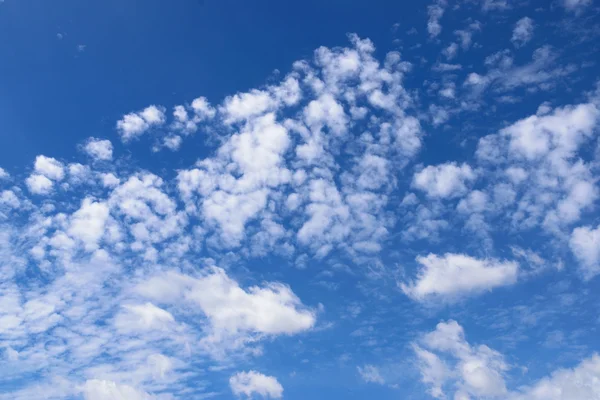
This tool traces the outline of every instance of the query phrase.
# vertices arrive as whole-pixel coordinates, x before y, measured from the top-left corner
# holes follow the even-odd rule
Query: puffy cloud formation
[[[510,368],[501,354],[485,345],[473,346],[467,342],[464,330],[456,321],[451,320],[446,322],[440,322],[433,331],[421,336],[413,345],[417,365],[421,373],[421,381],[428,387],[429,393],[433,398],[442,399],[449,398],[449,392],[454,391],[453,399],[476,399],[499,398],[511,400],[540,399],[556,400],[571,399],[575,400],[592,399],[600,396],[600,357],[596,354],[583,360],[576,367],[555,370],[547,377],[542,378],[529,386],[522,387],[512,391],[507,389],[505,378]]]
[[[37,174],[33,174],[26,179],[26,184],[28,188],[31,193],[36,194],[43,195],[48,194],[51,192],[54,185],[52,181],[43,175]]]
[[[418,119],[406,114],[412,100],[402,85],[406,66],[396,52],[389,53],[383,66],[373,57],[374,49],[372,42],[350,35],[352,47],[331,49],[323,47],[316,50],[313,62],[302,61],[294,64],[294,70],[278,84],[227,97],[217,109],[225,128],[234,130],[213,156],[199,161],[194,168],[179,170],[178,187],[188,212],[216,229],[209,242],[220,247],[234,248],[249,240],[256,244],[251,252],[264,253],[264,243],[279,243],[281,249],[290,249],[294,240],[311,247],[314,252],[324,256],[335,250],[342,250],[358,257],[377,251],[386,235],[389,221],[384,212],[393,183],[392,168],[402,168],[421,146],[421,131]],[[281,223],[295,215],[301,223],[297,233],[286,232]],[[336,157],[342,147],[352,144],[356,148],[350,158]],[[334,179],[336,169],[350,162],[341,180]],[[280,118],[281,112],[297,110],[296,118]],[[360,129],[348,130],[354,126],[370,127],[370,132],[362,134]],[[278,215],[272,211],[283,206],[290,214]],[[368,120],[376,113],[377,119]]]
[[[142,135],[151,128],[159,126],[165,123],[165,108],[154,105],[152,105],[139,112],[134,112],[124,115],[122,119],[118,121],[116,125],[121,137],[122,141],[127,142]]]
[[[519,267],[516,262],[502,261],[491,259],[479,259],[460,254],[447,253],[442,256],[431,254],[425,257],[417,257],[417,261],[422,267],[419,271],[417,277],[413,282],[401,284],[401,288],[407,295],[416,300],[423,301],[432,298],[436,299],[449,300],[471,295],[495,288],[512,284],[516,282]]]
[[[521,389],[517,392],[511,394],[508,398],[512,400],[557,400],[580,399],[592,399],[600,397],[600,356],[596,354],[584,360],[578,365],[570,369],[559,369],[555,371],[548,377],[544,378],[532,385]]]
[[[425,192],[430,196],[443,198],[450,197],[456,197],[462,195],[467,189],[467,184],[476,178],[476,174],[470,166],[466,164],[458,165],[455,163],[447,163],[435,166],[428,166],[414,175],[413,182],[413,186]]]
[[[524,17],[514,28],[513,41],[520,50],[500,50],[478,63],[461,63],[461,54],[481,48],[478,35],[484,25],[471,18],[458,29],[441,32],[440,20],[452,9],[442,0],[427,7],[429,45],[439,46],[441,57],[420,61],[434,77],[420,85],[405,84],[415,66],[396,50],[379,56],[372,41],[351,34],[346,47],[323,47],[262,86],[227,95],[214,104],[202,96],[173,105],[152,105],[121,117],[115,129],[125,146],[135,139],[151,142],[152,157],[174,158],[158,151],[184,149],[174,171],[162,162],[139,168],[133,153],[121,158],[108,139],[90,138],[77,147],[83,154],[60,158],[38,155],[31,170],[0,172],[0,382],[8,391],[1,399],[71,398],[102,399],[149,399],[206,398],[232,391],[236,396],[281,398],[283,389],[276,378],[260,374],[260,357],[275,351],[294,355],[277,376],[293,378],[307,371],[290,369],[325,359],[354,364],[344,370],[365,382],[407,390],[389,360],[412,348],[427,392],[435,398],[594,398],[597,394],[597,355],[555,372],[538,381],[523,378],[524,387],[509,390],[506,377],[515,370],[496,349],[469,343],[461,326],[451,320],[411,342],[428,318],[418,313],[425,309],[467,319],[464,326],[489,322],[466,298],[514,285],[510,294],[527,292],[527,298],[510,298],[497,310],[492,296],[480,297],[490,314],[489,330],[513,329],[516,315],[531,327],[538,321],[553,329],[569,306],[595,310],[593,292],[600,261],[596,221],[599,101],[593,90],[576,104],[559,106],[556,99],[531,108],[516,106],[498,122],[493,113],[531,93],[546,95],[574,72],[573,66],[560,65],[560,52],[548,45],[534,50],[530,60],[518,65],[513,52],[526,52],[534,23]],[[497,348],[536,343],[547,346],[570,333],[557,330],[527,337],[518,325],[509,337],[498,335]],[[440,138],[462,112],[473,116],[474,131],[465,128],[460,137]],[[570,336],[580,354],[592,328],[591,322]],[[506,10],[510,4],[501,0],[479,2],[486,12]],[[313,336],[334,338],[316,352]],[[443,147],[460,138],[460,155]],[[204,142],[200,152],[186,151],[193,140]],[[532,297],[524,286],[544,287]],[[531,282],[543,274],[549,285]],[[540,310],[537,303],[561,304]],[[365,359],[368,351],[377,356],[375,362]],[[510,29],[503,37],[510,46]],[[299,385],[285,385],[288,393]]]
[[[270,398],[275,399],[282,398],[283,394],[283,388],[276,378],[271,376],[267,376],[255,371],[249,371],[247,372],[239,372],[232,376],[229,381],[230,387],[234,395],[239,396],[245,396],[249,398],[255,395],[258,395],[264,398]]]
[[[315,313],[303,306],[299,298],[286,285],[271,283],[264,287],[253,286],[246,291],[227,275],[223,269],[214,267],[207,270],[199,277],[195,277],[174,273],[156,276],[136,286],[137,293],[160,304],[175,306],[182,303],[195,307],[207,318],[209,336],[203,340],[208,346],[225,341],[234,344],[247,340],[256,334],[263,335],[295,334],[312,328],[316,320]],[[173,322],[173,317],[167,312],[157,308],[151,303],[135,306],[135,313],[140,315],[143,326],[155,322],[160,324]]]
[[[504,374],[509,368],[501,354],[484,345],[472,346],[466,341],[464,330],[456,321],[451,320],[447,322],[441,322],[437,325],[435,330],[423,336],[418,343],[413,345],[417,358],[417,362],[421,372],[422,380],[429,388],[429,393],[434,397],[440,399],[446,398],[446,386],[455,386],[454,399],[481,398],[495,398],[507,395],[507,390],[504,379]]]
[[[59,181],[63,179],[64,175],[64,167],[62,163],[52,157],[48,157],[41,155],[36,157],[34,168],[35,172],[48,178],[55,181]]]
[[[89,138],[84,147],[85,152],[91,157],[96,160],[100,160],[104,161],[111,160],[113,155],[113,148],[112,143],[108,140],[99,139],[95,138]]]
[[[588,226],[583,226],[573,230],[570,240],[570,247],[575,257],[580,263],[580,271],[586,279],[590,279],[600,273],[600,225],[595,229]]]
[[[523,17],[516,23],[513,32],[511,40],[515,46],[519,47],[524,45],[532,39],[534,31],[534,23],[532,19],[528,17]]]
[[[438,0],[433,4],[428,7],[428,13],[429,19],[427,25],[427,30],[429,34],[430,38],[434,38],[438,36],[442,31],[442,27],[439,20],[443,17],[447,4],[445,0]]]

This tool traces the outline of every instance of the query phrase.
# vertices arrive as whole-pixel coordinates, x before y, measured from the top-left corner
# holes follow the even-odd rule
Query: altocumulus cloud
[[[562,53],[550,45],[530,46],[543,36],[541,18],[510,19],[505,49],[488,51],[479,64],[460,57],[482,49],[478,41],[487,26],[471,17],[457,29],[446,29],[456,9],[443,0],[436,0],[424,10],[423,41],[439,50],[439,57],[418,61],[433,77],[414,84],[416,65],[397,50],[379,54],[371,40],[350,33],[346,47],[318,47],[309,58],[294,62],[288,72],[244,92],[226,94],[220,102],[199,96],[163,105],[154,101],[126,109],[112,123],[116,141],[87,134],[74,146],[82,159],[38,154],[22,171],[0,169],[0,375],[1,399],[53,399],[120,400],[231,397],[280,399],[307,382],[308,368],[285,369],[296,361],[320,373],[330,367],[359,378],[371,390],[411,390],[436,398],[588,400],[600,397],[600,358],[587,343],[564,351],[570,364],[544,371],[514,387],[516,372],[529,361],[504,353],[525,343],[550,343],[570,321],[561,311],[597,309],[597,303],[588,297],[600,271],[600,229],[595,218],[600,153],[597,140],[600,94],[591,84],[583,96],[539,104],[492,119],[496,112],[530,94],[549,95],[570,79],[578,67],[560,62]],[[203,158],[169,168],[138,168],[128,152],[147,145],[158,158],[163,150],[190,152],[196,140],[206,140]],[[460,153],[432,150],[430,142],[458,118],[478,114],[491,118],[476,136],[468,132],[460,141]],[[485,13],[506,12],[516,6],[500,0],[465,4]],[[428,318],[413,317],[424,305],[443,303],[453,316]],[[590,10],[591,1],[560,1],[570,19]],[[256,365],[279,349],[285,362],[271,367]],[[468,303],[477,297],[489,310],[491,324]],[[567,339],[574,341],[597,328],[584,325]],[[509,287],[522,297],[493,303]],[[538,296],[523,296],[528,284],[542,289]],[[333,354],[349,347],[354,354]],[[406,377],[420,376],[420,382],[408,382]],[[568,288],[587,286],[573,295]],[[502,339],[486,342],[487,333]],[[317,345],[314,338],[333,340]],[[514,327],[515,335],[501,335]]]

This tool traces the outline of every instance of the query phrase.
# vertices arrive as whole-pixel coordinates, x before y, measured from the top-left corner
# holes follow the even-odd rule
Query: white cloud
[[[175,320],[173,316],[168,312],[160,308],[149,302],[142,304],[129,304],[123,306],[123,312],[117,315],[115,322],[115,326],[120,330],[126,332],[144,330],[167,330],[174,324]]]
[[[440,62],[438,62],[432,66],[432,71],[438,72],[442,72],[457,71],[462,69],[462,65],[458,64],[452,64]]]
[[[447,398],[445,393],[446,387],[452,387],[455,391],[453,399],[488,398],[498,398],[504,396],[508,393],[504,379],[504,373],[509,369],[501,354],[484,345],[472,346],[466,341],[463,328],[455,321],[451,320],[447,322],[441,322],[437,325],[435,330],[422,336],[413,346],[417,357],[417,365],[421,372],[423,383],[429,386],[429,393],[434,397],[440,399]],[[446,359],[449,363],[443,362],[442,358]]]
[[[555,371],[550,375],[527,387],[522,388],[508,396],[508,400],[584,400],[600,398],[600,356],[595,354],[584,360],[578,365],[571,369],[559,369]]]
[[[73,184],[80,184],[86,182],[91,172],[90,168],[88,166],[78,163],[72,163],[67,166],[69,177],[69,182]]]
[[[228,123],[232,123],[244,120],[250,117],[262,114],[275,107],[276,103],[275,101],[268,92],[259,90],[254,90],[247,93],[236,94],[225,99],[222,111],[225,116],[225,121]]]
[[[177,151],[180,147],[182,143],[182,139],[180,136],[174,135],[170,135],[166,137],[165,137],[163,142],[164,146],[168,148],[173,151]]]
[[[319,129],[324,126],[329,127],[335,135],[341,135],[346,131],[347,117],[342,106],[329,94],[325,94],[317,99],[310,102],[304,110],[304,114],[307,124],[315,129]]]
[[[0,180],[4,180],[9,178],[10,176],[10,175],[7,171],[0,167]]]
[[[80,208],[72,216],[68,232],[72,237],[81,241],[84,245],[86,251],[92,251],[98,249],[98,243],[104,234],[106,224],[109,214],[109,208],[105,202],[95,202],[89,198],[84,199]]]
[[[394,51],[380,62],[374,57],[374,44],[351,35],[352,46],[317,50],[313,60],[294,63],[293,72],[277,85],[229,97],[213,108],[204,97],[174,108],[172,115],[161,117],[152,111],[135,113],[144,130],[164,124],[165,134],[155,139],[158,148],[174,137],[173,149],[205,122],[208,144],[219,143],[214,152],[178,174],[176,183],[137,169],[136,163],[94,163],[93,168],[74,162],[66,166],[48,157],[28,180],[31,192],[49,193],[55,186],[65,195],[52,199],[28,198],[19,185],[0,192],[0,217],[4,223],[0,233],[0,325],[6,350],[0,353],[11,381],[22,382],[24,377],[55,372],[69,377],[67,395],[52,390],[52,378],[41,377],[37,391],[52,399],[84,394],[88,399],[178,397],[203,398],[207,371],[235,368],[235,360],[248,361],[273,347],[261,345],[278,337],[312,331],[319,311],[306,306],[286,284],[260,281],[274,278],[272,266],[263,266],[256,282],[244,261],[283,255],[281,263],[310,264],[311,256],[328,259],[317,264],[329,267],[316,278],[334,290],[341,284],[334,277],[341,271],[376,277],[396,273],[380,260],[378,254],[401,239],[439,240],[435,247],[455,246],[445,240],[457,232],[456,222],[498,230],[501,238],[515,238],[523,226],[559,227],[570,234],[574,220],[585,219],[597,196],[594,164],[585,161],[593,156],[580,150],[595,147],[597,108],[592,104],[546,110],[509,126],[480,143],[477,161],[417,167],[414,177],[404,169],[421,148],[423,132],[413,112],[426,119],[416,90],[406,91],[401,83],[410,66]],[[434,397],[477,398],[508,398],[502,378],[506,365],[494,350],[467,343],[460,329],[448,322],[413,345],[424,382]],[[449,300],[511,284],[522,271],[515,262],[442,253],[418,258],[415,275],[401,286],[405,293],[418,301]],[[430,86],[432,94],[444,96],[444,107],[430,109],[439,123],[454,112],[448,105],[462,103],[462,90],[442,76],[439,85]],[[582,227],[583,234],[572,234],[571,246],[582,262],[597,268],[594,227]],[[386,385],[394,378],[389,370],[362,364],[355,378]],[[489,69],[516,72],[509,52],[489,58]],[[241,395],[260,396],[259,385],[247,376],[238,380]],[[379,331],[374,324],[364,344],[379,346]],[[516,257],[540,263],[538,253],[514,252]],[[331,306],[326,327],[338,323],[335,308]],[[503,82],[487,75],[472,75],[476,81]],[[5,399],[26,399],[28,393],[1,395]],[[75,187],[72,177],[87,177],[85,186]],[[32,281],[22,285],[23,273],[30,271]],[[310,341],[293,340],[301,351]],[[547,70],[536,69],[523,82]],[[406,257],[404,252],[392,252],[390,257]],[[363,270],[340,265],[367,265]],[[203,268],[217,263],[227,269]],[[524,397],[538,386],[523,389]],[[412,183],[416,194],[405,194]],[[487,232],[473,229],[480,237]]]
[[[528,43],[532,39],[534,30],[534,23],[532,19],[528,17],[522,17],[515,25],[513,31],[511,40],[516,47],[520,47]]]
[[[378,368],[372,365],[366,365],[363,367],[357,367],[359,373],[361,377],[365,382],[370,383],[384,384],[385,382]]]
[[[21,204],[21,203],[16,194],[11,190],[5,190],[0,193],[0,204],[2,204],[8,206],[12,208],[18,208]]]
[[[64,177],[64,167],[62,163],[55,159],[50,157],[46,157],[42,155],[36,157],[34,168],[35,172],[55,181],[61,181]]]
[[[510,150],[530,160],[547,155],[551,150],[555,149],[558,156],[567,157],[571,155],[585,139],[591,136],[600,116],[600,111],[592,104],[581,104],[576,106],[559,108],[555,109],[553,113],[541,116],[534,115],[516,122],[508,127],[503,129],[501,133],[510,139]]]
[[[117,177],[112,173],[104,173],[100,175],[101,180],[104,187],[108,187],[110,188],[118,186],[120,183],[120,179]]]
[[[561,0],[561,3],[565,9],[572,12],[579,13],[583,11],[583,9],[592,4],[592,0]]]
[[[580,227],[573,230],[570,240],[570,247],[573,253],[578,260],[580,265],[580,271],[586,279],[590,279],[600,273],[600,225],[595,229],[588,226]]]
[[[93,379],[85,382],[82,388],[82,390],[85,400],[151,400],[155,398],[146,393],[131,386],[123,384],[118,384],[112,381]]]
[[[449,60],[452,60],[456,56],[458,49],[458,44],[456,43],[451,43],[449,46],[444,49],[442,53],[443,53],[445,57]]]
[[[541,225],[546,231],[560,235],[571,224],[578,221],[600,195],[594,181],[591,166],[580,159],[576,154],[592,137],[600,116],[600,112],[592,102],[577,105],[562,107],[541,115],[536,114],[518,121],[501,130],[499,134],[486,136],[480,140],[476,154],[481,163],[500,167],[506,180],[503,184],[516,198],[509,204],[517,204],[517,210],[507,215],[515,226],[526,228]],[[524,189],[517,193],[518,186]]]
[[[467,50],[471,47],[473,40],[473,34],[477,31],[481,31],[483,25],[478,21],[474,21],[468,25],[466,29],[458,30],[454,30],[454,34],[459,38],[461,47],[463,50]]]
[[[504,10],[511,8],[510,7],[508,0],[482,0],[482,9],[483,11]]]
[[[207,99],[204,97],[195,98],[190,106],[178,105],[174,107],[173,115],[175,119],[172,126],[175,131],[180,131],[184,134],[189,134],[197,131],[198,125],[203,122],[212,120],[216,114],[215,108],[211,106]]]
[[[464,163],[460,165],[452,162],[433,166],[428,166],[422,170],[414,174],[412,183],[413,187],[417,188],[427,193],[429,197],[440,198],[457,197],[462,195],[467,189],[467,184],[475,180],[476,174],[470,166]]]
[[[417,257],[417,261],[421,266],[416,279],[408,284],[402,282],[401,287],[405,294],[418,301],[424,301],[432,299],[453,300],[465,296],[475,294],[495,288],[512,284],[516,282],[519,266],[516,262],[502,261],[494,259],[478,259],[466,255],[448,253],[442,256],[431,254],[425,257]]]
[[[140,136],[151,128],[164,124],[166,119],[163,107],[152,105],[139,112],[135,113],[131,113],[124,115],[122,119],[117,122],[116,126],[121,136],[122,141],[126,142]]]
[[[259,395],[264,398],[269,398],[278,399],[283,397],[283,388],[276,378],[271,376],[267,376],[255,371],[250,371],[246,372],[239,372],[232,376],[229,381],[230,387],[235,396],[240,396],[244,395],[249,398],[255,395]]]
[[[474,72],[468,75],[464,82],[464,86],[470,90],[473,97],[481,96],[487,89],[492,88],[498,92],[509,92],[519,88],[527,88],[531,91],[546,91],[550,90],[560,83],[562,78],[574,73],[577,69],[572,65],[556,65],[557,55],[556,51],[549,46],[543,46],[533,52],[531,62],[521,65],[514,65],[514,60],[509,50],[504,50],[488,56],[485,63],[488,69],[487,73],[481,74]]]
[[[428,13],[429,19],[427,25],[427,30],[429,34],[430,38],[434,38],[438,36],[441,32],[442,28],[440,22],[439,22],[443,15],[447,4],[445,0],[438,0],[433,4],[428,7]]]
[[[199,97],[194,99],[191,106],[196,116],[199,120],[198,122],[208,119],[212,119],[216,114],[216,110],[213,108],[205,97]]]
[[[37,174],[33,174],[26,179],[26,184],[30,192],[34,194],[44,195],[48,194],[52,191],[53,187],[53,182],[44,175]]]
[[[444,383],[452,376],[452,372],[443,360],[435,354],[422,348],[417,345],[413,344],[413,349],[417,357],[417,361],[418,367],[421,373],[422,382],[430,386],[428,391],[431,396],[435,398],[441,399],[445,398],[443,387]]]
[[[89,138],[84,147],[87,154],[96,160],[100,160],[104,161],[111,160],[113,155],[113,148],[112,143],[108,140],[97,139],[92,137],[93,138]]]
[[[223,269],[214,267],[204,271],[199,278],[173,273],[158,276],[140,284],[136,290],[141,295],[163,304],[174,304],[183,300],[196,306],[209,319],[211,336],[206,339],[205,344],[218,343],[235,338],[238,345],[243,343],[248,335],[257,334],[273,335],[294,334],[310,329],[314,326],[316,319],[314,311],[307,309],[289,287],[278,283],[268,283],[263,287],[253,286],[245,290],[235,281],[228,276]]]

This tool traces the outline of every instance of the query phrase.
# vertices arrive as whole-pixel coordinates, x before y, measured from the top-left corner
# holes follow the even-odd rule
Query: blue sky
[[[331,399],[420,399],[587,400],[600,398],[599,310],[600,268],[600,141],[600,89],[598,69],[600,6],[596,0],[438,0],[426,2],[303,1],[106,1],[102,2],[5,0],[0,5],[0,147],[0,399]]]

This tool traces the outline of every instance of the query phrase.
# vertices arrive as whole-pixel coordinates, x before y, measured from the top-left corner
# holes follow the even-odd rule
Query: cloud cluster
[[[432,299],[451,300],[515,283],[518,275],[519,265],[515,262],[490,259],[478,259],[461,254],[454,254],[448,253],[441,256],[430,254],[425,257],[418,257],[417,261],[422,267],[417,277],[413,282],[401,284],[401,288],[407,295],[416,300],[421,301]]]
[[[265,343],[318,330],[319,310],[301,282],[280,282],[280,275],[264,275],[259,283],[251,277],[269,263],[307,268],[314,260],[321,278],[344,270],[355,277],[402,278],[395,294],[407,296],[415,308],[431,302],[449,303],[526,281],[560,258],[569,256],[585,285],[600,273],[600,227],[588,219],[600,195],[597,187],[599,102],[596,93],[574,105],[553,106],[544,102],[533,115],[520,115],[463,146],[468,158],[416,158],[424,146],[425,126],[440,128],[456,114],[481,109],[490,94],[548,91],[575,69],[557,63],[558,52],[547,45],[534,50],[531,61],[517,66],[512,50],[501,50],[486,57],[482,74],[454,59],[475,46],[473,37],[483,24],[470,19],[464,29],[458,29],[430,70],[441,78],[427,87],[440,103],[423,106],[422,93],[404,84],[414,66],[395,50],[378,59],[374,43],[350,34],[347,47],[319,47],[310,59],[294,62],[290,72],[264,86],[229,95],[213,105],[203,96],[173,106],[153,105],[124,115],[114,126],[123,144],[152,135],[153,151],[182,149],[197,131],[212,149],[197,161],[159,175],[118,159],[110,140],[91,137],[78,146],[88,163],[82,164],[39,154],[25,176],[0,169],[0,268],[0,385],[10,381],[10,393],[0,394],[0,399],[61,399],[79,396],[89,400],[199,398],[212,396],[204,374],[212,369],[225,369],[234,396],[282,398],[284,389],[277,379],[252,370],[232,374],[236,360],[251,360],[263,353]],[[597,355],[515,391],[508,390],[505,377],[511,367],[499,352],[467,341],[463,327],[451,319],[411,343],[424,384],[434,398],[507,398],[591,399],[598,396],[599,359]],[[427,7],[429,41],[438,43],[448,2],[440,0]],[[516,23],[510,39],[523,52],[534,33],[534,21],[526,17]],[[357,372],[366,383],[387,384],[388,372],[372,364],[361,364]],[[526,234],[552,243],[548,254],[519,247]],[[485,12],[508,9],[508,2],[487,0],[480,3]],[[587,2],[564,1],[567,10],[581,9]],[[455,249],[466,242],[469,251]],[[357,287],[367,294],[367,283]]]
[[[506,375],[511,367],[500,353],[484,345],[471,346],[466,339],[463,327],[455,321],[451,320],[446,322],[440,322],[433,331],[423,335],[413,345],[417,365],[421,373],[421,381],[428,387],[429,393],[433,398],[442,399],[448,398],[450,390],[454,399],[478,399],[499,398],[511,400],[540,399],[556,400],[577,399],[591,399],[600,396],[600,358],[597,354],[585,359],[578,365],[571,369],[559,369],[531,385],[513,390],[508,389],[505,381]]]
[[[264,398],[278,399],[283,397],[283,388],[276,378],[271,376],[267,376],[255,371],[249,371],[247,372],[239,372],[232,376],[229,381],[231,389],[234,395],[239,396],[245,396],[248,398],[258,395]]]

